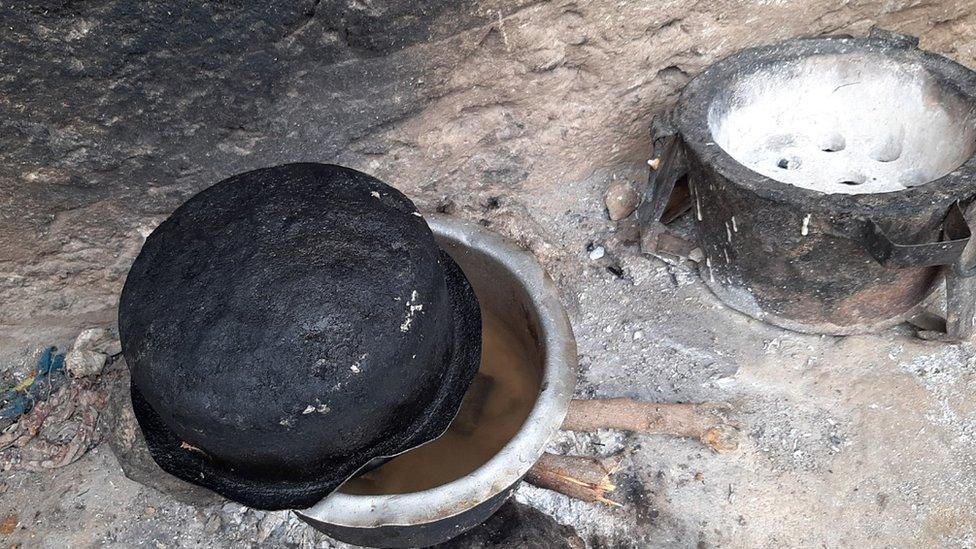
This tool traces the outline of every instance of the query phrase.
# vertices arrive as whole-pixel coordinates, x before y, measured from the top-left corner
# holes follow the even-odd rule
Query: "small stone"
[[[625,218],[635,211],[638,204],[638,195],[636,191],[630,183],[625,181],[615,181],[608,188],[605,195],[605,203],[610,220],[617,221]]]
[[[633,337],[634,340],[638,340],[643,339],[644,335],[645,334],[641,331],[639,330],[634,332]]]
[[[703,250],[700,248],[696,248],[689,252],[688,259],[696,263],[701,263],[705,258]]]
[[[595,261],[600,259],[605,256],[605,248],[602,246],[595,246],[589,253],[589,259]]]

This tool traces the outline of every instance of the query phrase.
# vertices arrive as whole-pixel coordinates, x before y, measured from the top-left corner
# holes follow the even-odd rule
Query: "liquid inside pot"
[[[458,479],[474,471],[494,456],[520,429],[535,403],[540,387],[541,368],[537,351],[526,348],[526,336],[518,337],[512,331],[510,326],[483,309],[482,359],[478,374],[465,396],[457,416],[445,434],[431,442],[397,456],[381,466],[346,482],[338,491],[358,495],[402,494],[430,489]]]

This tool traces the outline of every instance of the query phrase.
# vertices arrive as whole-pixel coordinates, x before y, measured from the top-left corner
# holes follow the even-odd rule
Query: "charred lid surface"
[[[478,366],[480,351],[480,316],[474,295],[457,266],[438,248],[427,225],[408,198],[380,181],[352,169],[320,164],[292,164],[249,172],[220,182],[190,199],[150,235],[129,273],[121,297],[119,323],[125,357],[132,373],[134,406],[154,457],[165,470],[255,508],[290,508],[308,506],[327,495],[372,458],[397,454],[438,436],[449,425]]]

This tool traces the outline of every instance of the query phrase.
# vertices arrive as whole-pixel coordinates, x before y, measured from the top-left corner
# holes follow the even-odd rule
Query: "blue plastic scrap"
[[[64,369],[65,355],[56,353],[57,349],[53,346],[45,349],[38,359],[34,374],[26,379],[30,380],[28,384],[23,383],[5,390],[0,400],[0,420],[15,420],[32,409],[36,402],[49,396],[53,388],[53,376]]]

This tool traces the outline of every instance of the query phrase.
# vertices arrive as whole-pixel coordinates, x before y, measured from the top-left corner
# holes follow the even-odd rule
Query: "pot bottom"
[[[316,529],[337,540],[348,543],[370,547],[397,548],[406,548],[425,547],[449,541],[484,522],[508,499],[517,487],[517,482],[492,497],[454,516],[426,523],[405,525],[388,525],[370,528],[359,528],[319,522],[313,524]]]
[[[927,294],[920,302],[902,314],[873,322],[847,325],[840,325],[829,322],[808,323],[785,317],[761,309],[750,292],[744,288],[726,286],[706,276],[700,276],[701,280],[714,296],[731,309],[757,320],[792,331],[809,334],[838,336],[877,333],[903,323],[931,304],[939,294],[938,289],[942,287],[941,281],[937,279],[932,285]]]

